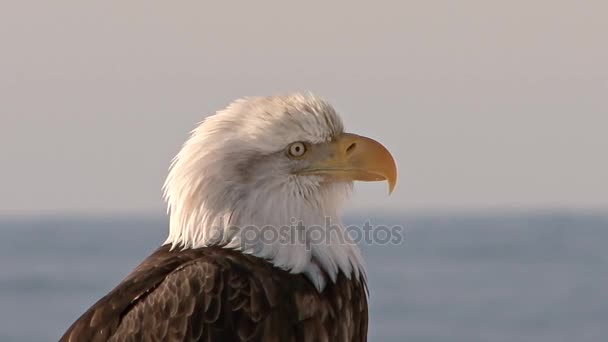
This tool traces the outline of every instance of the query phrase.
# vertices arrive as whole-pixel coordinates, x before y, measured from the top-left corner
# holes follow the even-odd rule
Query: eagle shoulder
[[[278,269],[265,260],[228,249],[209,247],[194,250],[170,251],[167,246],[163,246],[145,260],[118,286],[95,304],[68,329],[61,341],[231,341],[341,341],[364,340],[367,333],[367,301],[364,282],[350,281],[342,275],[320,294],[305,276],[291,273]]]

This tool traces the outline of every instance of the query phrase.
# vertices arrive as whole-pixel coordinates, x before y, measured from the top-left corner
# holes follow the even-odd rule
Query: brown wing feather
[[[365,341],[367,333],[367,301],[365,283],[358,281],[352,281],[340,274],[335,284],[329,284],[323,292],[319,293],[305,276],[286,272],[261,259],[235,251],[213,247],[182,251],[170,251],[165,245],[149,257],[109,294],[101,299],[86,312],[68,329],[60,341],[344,341]]]

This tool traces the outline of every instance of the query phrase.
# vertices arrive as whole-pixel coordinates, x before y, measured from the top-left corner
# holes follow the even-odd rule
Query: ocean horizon
[[[402,215],[385,215],[373,217],[347,216],[344,223],[359,225],[368,220],[374,225],[403,226],[403,240],[398,244],[360,244],[367,266],[370,295],[369,341],[458,342],[486,341],[493,342],[531,341],[544,342],[575,341],[579,342],[604,341],[608,335],[608,247],[608,214],[558,210],[499,213],[458,213]],[[165,241],[168,225],[166,218],[136,215],[102,216],[92,217],[52,215],[36,217],[0,217],[0,341],[13,342],[48,341],[58,340],[69,325],[91,305],[109,291],[141,261]]]

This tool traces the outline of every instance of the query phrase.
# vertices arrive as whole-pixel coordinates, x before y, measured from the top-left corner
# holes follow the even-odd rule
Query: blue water
[[[570,213],[520,213],[499,215],[432,215],[403,218],[385,217],[373,222],[405,225],[405,239],[401,245],[362,245],[368,267],[370,290],[370,341],[462,342],[485,341],[499,342],[528,341],[548,342],[567,341],[608,341],[608,216]],[[126,218],[88,219],[54,217],[50,218],[0,220],[0,341],[55,341],[75,318],[122,279],[134,266],[164,240],[166,229],[165,219]],[[352,218],[347,222],[356,223],[361,221]]]

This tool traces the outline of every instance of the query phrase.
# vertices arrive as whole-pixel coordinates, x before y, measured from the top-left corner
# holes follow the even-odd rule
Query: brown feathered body
[[[305,275],[289,273],[260,258],[229,249],[217,247],[209,247],[185,250],[170,250],[169,246],[163,246],[147,258],[113,290],[90,308],[67,331],[60,341],[289,341],[366,341],[368,320],[366,283],[363,279],[349,279],[340,272],[335,282],[330,281],[320,293]]]

